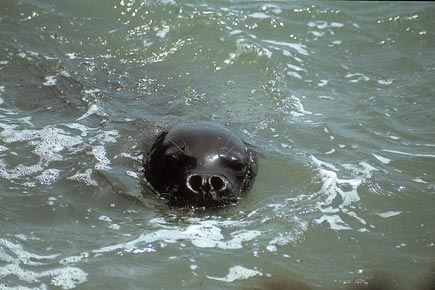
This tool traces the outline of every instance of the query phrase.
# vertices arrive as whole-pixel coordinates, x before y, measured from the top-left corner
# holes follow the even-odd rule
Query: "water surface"
[[[0,289],[247,289],[261,286],[266,281],[296,279],[316,289],[345,289],[347,284],[367,281],[373,273],[380,273],[402,289],[410,289],[425,279],[434,263],[435,209],[435,93],[433,83],[435,72],[435,7],[433,3],[307,2],[205,1],[81,1],[3,0],[0,11]],[[236,206],[206,212],[167,208],[166,204],[141,187],[142,154],[158,131],[183,121],[217,121],[237,130],[262,153],[259,175],[250,194]]]

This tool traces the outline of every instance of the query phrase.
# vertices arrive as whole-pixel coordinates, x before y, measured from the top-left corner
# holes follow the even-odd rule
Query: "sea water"
[[[300,281],[315,289],[345,289],[350,283],[365,283],[376,273],[400,289],[411,289],[426,279],[435,262],[435,85],[435,5],[431,3],[383,2],[216,1],[142,0],[101,1],[1,0],[0,11],[0,289],[261,289],[266,281]],[[261,154],[259,172],[252,191],[238,204],[225,209],[207,211],[170,208],[142,186],[141,160],[158,131],[186,121],[214,121],[236,129]]]

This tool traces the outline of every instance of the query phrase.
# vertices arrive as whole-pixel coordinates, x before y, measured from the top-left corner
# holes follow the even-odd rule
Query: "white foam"
[[[319,95],[319,99],[323,99],[334,100],[334,98],[330,96],[321,95],[320,97]]]
[[[377,213],[377,215],[383,218],[388,218],[396,216],[401,214],[403,212],[399,211],[385,211],[387,212]]]
[[[49,197],[47,203],[49,205],[53,206],[57,200],[57,198],[55,197]]]
[[[421,146],[431,147],[435,147],[435,144],[425,143],[427,144],[421,144],[417,143],[416,145]]]
[[[93,147],[91,152],[92,154],[96,159],[98,161],[95,167],[98,170],[106,170],[111,168],[109,165],[111,164],[110,160],[106,157],[106,151],[104,146],[100,145],[99,146],[95,146]]]
[[[142,244],[148,244],[156,242],[175,243],[181,241],[190,241],[195,247],[201,248],[239,249],[243,247],[243,242],[250,241],[259,236],[262,232],[253,230],[251,231],[242,230],[231,233],[229,238],[225,238],[217,224],[215,221],[205,220],[195,224],[191,225],[184,229],[167,227],[167,228],[158,230],[152,233],[139,235],[136,239],[126,242],[105,247],[92,251],[95,253],[102,253],[121,250],[129,252],[133,251]]]
[[[302,79],[302,77],[299,73],[292,71],[287,71],[287,75],[288,75],[295,78],[300,79]]]
[[[326,86],[327,85],[329,81],[327,80],[320,80],[318,84],[316,84],[320,87]],[[319,96],[319,98],[324,98],[324,99],[328,98],[329,99],[333,99],[332,97],[324,96]]]
[[[339,171],[339,169],[333,165],[333,164],[321,161],[318,159],[313,155],[311,155],[311,158],[314,163],[319,167],[325,167],[332,170],[337,171]]]
[[[90,139],[89,141],[92,143],[96,142],[100,144],[115,143],[119,135],[118,131],[114,130],[109,130],[111,131],[103,131],[99,133]]]
[[[355,212],[351,211],[346,211],[346,212],[348,215],[353,217],[358,220],[361,224],[366,225],[367,223],[364,219],[360,218]]]
[[[34,178],[42,185],[50,185],[54,183],[58,180],[60,174],[60,170],[52,168],[46,168],[51,162],[64,160],[63,152],[67,150],[70,152],[77,152],[84,149],[76,146],[83,143],[83,138],[66,131],[55,126],[48,126],[39,130],[33,129],[18,129],[27,124],[32,125],[30,116],[23,118],[18,118],[13,120],[14,124],[1,123],[0,126],[4,130],[0,132],[0,138],[5,144],[9,143],[26,142],[26,155],[30,151],[38,157],[34,164],[20,164],[10,169],[6,163],[0,161],[0,176],[9,179],[16,179],[32,175],[39,172],[42,172]],[[35,181],[29,181],[24,184],[27,186],[35,186]],[[66,127],[81,129],[68,123]],[[8,150],[7,146],[3,146],[0,150]],[[21,154],[21,152],[11,152],[11,154]],[[86,135],[86,131],[84,128],[83,131],[82,135]],[[100,164],[103,164],[104,159],[100,159]]]
[[[2,129],[4,130],[0,132],[0,138],[2,138],[3,142],[8,143],[18,142],[25,141],[29,141],[40,137],[41,133],[37,130],[30,130],[26,129],[20,130],[15,130],[20,126],[16,125],[11,125],[3,123],[0,123],[0,127],[4,128]]]
[[[301,44],[297,44],[293,43],[276,41],[272,40],[264,40],[264,42],[274,45],[287,47],[295,50],[299,53],[305,55],[309,55],[305,45]]]
[[[347,225],[341,218],[340,216],[336,215],[324,215],[319,218],[315,219],[315,222],[318,224],[322,224],[323,222],[327,222],[332,230],[351,230],[352,228]]]
[[[168,33],[169,33],[170,29],[171,28],[167,25],[163,25],[162,29],[157,32],[156,35],[157,36],[161,38],[165,38]]]
[[[1,106],[4,102],[3,98],[1,98],[2,93],[5,91],[5,86],[0,85],[0,104]]]
[[[97,219],[100,221],[106,222],[110,224],[109,225],[108,228],[114,230],[119,230],[120,228],[120,226],[118,224],[114,223],[113,222],[111,218],[107,216],[103,215],[102,215]]]
[[[305,109],[300,99],[295,96],[292,95],[291,98],[293,101],[294,110],[292,110],[291,114],[295,116],[307,115],[311,115],[312,113],[311,111],[305,110]]]
[[[42,172],[41,175],[40,175],[36,177],[42,185],[50,185],[54,183],[59,177],[60,173],[60,170],[58,169],[50,168],[52,169],[47,169]]]
[[[262,10],[266,10],[270,9],[274,14],[278,14],[277,15],[282,13],[282,9],[279,6],[271,4],[266,4],[262,6]]]
[[[284,49],[283,48],[282,53],[284,56],[288,56],[291,57],[292,55],[288,50]]]
[[[93,131],[99,129],[97,128],[91,128],[84,125],[83,125],[76,123],[67,123],[62,125],[72,129],[76,129],[76,130],[80,131],[80,136],[85,137],[87,136],[89,131]]]
[[[80,172],[76,172],[73,176],[67,178],[68,180],[79,181],[77,182],[82,182],[87,185],[94,186],[98,186],[98,182],[92,178],[92,169],[87,169],[84,173]]]
[[[68,53],[64,54],[69,57],[68,58],[71,60],[76,59],[78,58],[76,54],[74,53]]]
[[[137,179],[140,179],[140,177],[138,173],[133,171],[127,170],[126,173],[127,176]]]
[[[243,31],[241,30],[235,29],[237,30],[233,30],[229,32],[229,35],[237,35],[243,33]]]
[[[11,262],[16,260],[8,254],[9,251],[16,256],[20,263],[33,266],[38,265],[42,265],[41,261],[43,260],[56,258],[59,255],[48,255],[44,256],[35,254],[25,251],[21,245],[13,243],[5,239],[0,238],[0,246],[2,246],[0,249],[0,261]],[[5,251],[6,248],[8,251]],[[36,260],[37,262],[33,261]]]
[[[85,94],[90,95],[94,95],[99,92],[100,92],[100,89],[96,88],[98,89],[88,89],[84,91]]]
[[[361,81],[369,81],[370,79],[369,77],[361,73],[347,73],[345,77],[348,78],[353,78],[348,82],[357,83]],[[354,78],[355,76],[357,78]]]
[[[333,148],[328,151],[324,153],[327,154],[327,155],[335,153],[335,149]]]
[[[0,159],[0,175],[2,178],[9,179],[16,179],[21,177],[28,176],[32,174],[37,173],[43,170],[43,167],[39,164],[25,166],[27,165],[20,164],[11,169],[8,169],[6,164],[2,161]]]
[[[308,24],[309,27],[314,27],[321,30],[328,28],[334,27],[335,28],[340,28],[344,26],[344,24],[336,22],[318,21],[312,21],[308,22]]]
[[[0,259],[5,265],[0,266],[0,279],[10,276],[15,276],[19,280],[31,284],[36,284],[41,283],[41,280],[48,280],[51,285],[59,287],[62,289],[73,289],[78,285],[84,283],[87,279],[87,273],[76,267],[67,266],[40,272],[30,270],[35,266],[39,266],[46,267],[52,264],[52,261],[60,255],[46,255],[44,256],[31,253],[25,250],[21,245],[13,243],[7,240],[0,238]],[[47,288],[43,283],[37,286],[37,289],[45,289]]]
[[[259,53],[260,56],[264,56],[263,55],[270,59],[272,56],[272,52],[269,50],[265,48],[262,48],[262,49]]]
[[[71,76],[66,70],[62,70],[62,72],[61,70],[59,74],[65,77],[71,77]]]
[[[57,81],[56,76],[46,76],[45,79],[46,80],[43,84],[43,85],[48,86],[52,86],[56,85]]]
[[[287,67],[291,69],[296,71],[300,71],[307,72],[306,70],[298,66],[288,63],[287,62]]]
[[[263,274],[259,271],[243,267],[244,266],[237,265],[230,268],[228,274],[224,277],[219,277],[207,276],[207,278],[214,280],[216,280],[231,283],[229,282],[233,282],[237,280],[243,280],[256,276],[262,276]]]
[[[383,149],[382,151],[397,154],[409,156],[420,157],[426,157],[435,158],[435,154],[427,154],[411,153],[405,152],[394,150]]]
[[[59,261],[60,264],[66,265],[73,264],[77,264],[77,263],[88,259],[89,258],[89,254],[88,252],[84,252],[77,256],[72,256],[64,258]]]
[[[39,133],[41,141],[34,141],[30,143],[36,147],[32,152],[39,156],[42,162],[46,164],[53,161],[58,161],[63,159],[59,153],[67,148],[69,148],[82,143],[83,139],[78,136],[72,136],[68,133],[61,129],[57,128],[53,126],[49,126],[42,129]]]
[[[148,40],[149,39],[144,39],[143,42],[143,46],[146,48],[151,46],[152,44],[153,46],[153,42]]]
[[[415,179],[411,179],[415,182],[420,183],[426,184],[429,183],[425,181],[420,178],[413,178]]]
[[[109,225],[109,228],[113,230],[119,230],[120,228],[121,227],[117,224],[113,223]]]
[[[274,238],[270,241],[268,246],[284,246],[288,244],[297,242],[303,234],[303,233],[307,231],[308,227],[308,222],[300,220],[296,217],[296,224],[292,226],[292,228],[284,232],[279,232],[277,237]],[[272,248],[270,248],[270,251],[276,251],[276,247]]]
[[[353,208],[353,204],[359,201],[358,187],[366,180],[371,178],[371,172],[378,169],[365,162],[361,162],[357,165],[347,164],[340,165],[346,169],[352,171],[354,178],[339,178],[337,174],[338,170],[334,165],[321,161],[315,157],[311,156],[313,162],[317,169],[322,185],[318,193],[314,194],[312,198],[320,196],[325,198],[317,202],[316,207],[324,214],[315,220],[318,223],[328,222],[332,230],[347,230],[352,228],[341,219],[340,215],[346,215],[361,224],[366,226],[367,222],[355,212],[348,209]]]
[[[99,217],[98,220],[101,221],[107,222],[111,223],[112,221],[110,218],[110,217],[103,215]]]
[[[390,79],[386,79],[388,80],[380,80],[376,81],[380,84],[385,85],[391,85],[393,81]]]
[[[250,17],[258,19],[266,19],[272,17],[270,16],[265,13],[260,12],[256,12],[256,13],[249,14]]]
[[[73,289],[79,284],[86,282],[87,278],[87,273],[80,269],[76,267],[72,267],[68,266],[70,267],[61,268],[50,270],[40,273],[36,275],[39,279],[49,277],[51,280],[51,284],[55,286],[59,287],[63,289]]]
[[[389,164],[391,161],[392,160],[385,157],[372,153],[373,156],[377,159],[384,164]]]
[[[123,152],[118,155],[119,156],[133,160],[138,161],[139,161],[139,162],[143,160],[143,156],[142,154],[135,156],[129,153],[128,153]]]
[[[97,113],[99,110],[98,106],[95,104],[91,104],[88,108],[87,112],[83,114],[83,115],[76,119],[78,121],[86,118],[92,115]]]
[[[175,0],[160,0],[159,2],[165,5],[175,5],[177,4]]]

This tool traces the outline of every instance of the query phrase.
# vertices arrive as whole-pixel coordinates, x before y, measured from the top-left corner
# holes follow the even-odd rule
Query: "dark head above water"
[[[191,124],[181,125],[159,135],[148,154],[144,160],[144,166],[145,176],[148,182],[158,194],[166,199],[170,206],[185,207],[204,207],[209,208],[222,207],[237,203],[244,193],[248,191],[254,180],[256,173],[256,153],[233,130],[214,123],[199,122]]]

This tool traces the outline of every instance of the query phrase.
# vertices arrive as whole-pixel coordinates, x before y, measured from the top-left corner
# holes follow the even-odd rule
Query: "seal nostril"
[[[191,189],[195,191],[199,191],[202,185],[202,177],[199,175],[193,175],[188,178],[187,182]]]
[[[214,176],[212,177],[211,177],[209,182],[212,189],[217,192],[222,191],[226,188],[226,184],[224,180],[220,177],[218,176]]]

